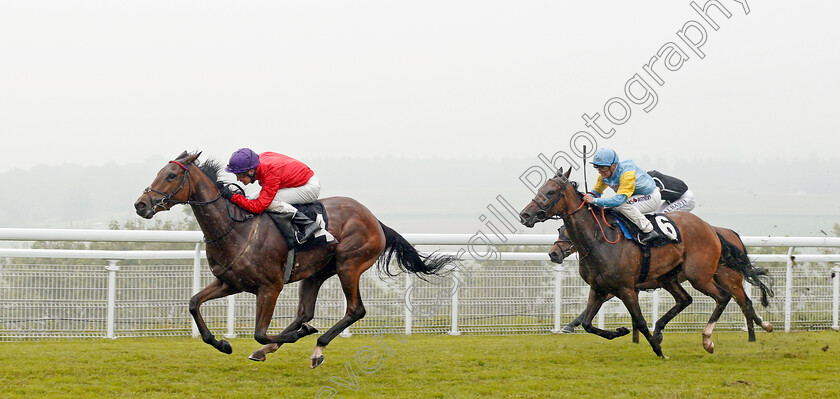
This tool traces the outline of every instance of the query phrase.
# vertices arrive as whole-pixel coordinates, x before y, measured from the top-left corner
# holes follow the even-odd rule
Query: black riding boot
[[[306,216],[303,212],[297,211],[291,221],[299,227],[296,229],[295,236],[298,244],[301,244],[307,241],[320,227],[315,221]]]
[[[657,238],[661,237],[661,235],[654,229],[649,232],[645,233],[642,233],[639,240],[642,244],[646,244],[651,241]]]

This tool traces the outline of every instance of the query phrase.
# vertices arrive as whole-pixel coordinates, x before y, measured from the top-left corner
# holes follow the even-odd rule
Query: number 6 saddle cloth
[[[649,214],[644,215],[652,224],[655,230],[661,233],[659,237],[648,243],[648,247],[660,247],[672,243],[680,243],[682,239],[680,231],[672,219],[664,214]],[[642,233],[638,226],[628,220],[624,215],[619,212],[610,212],[616,221],[627,239],[642,245],[638,239]]]

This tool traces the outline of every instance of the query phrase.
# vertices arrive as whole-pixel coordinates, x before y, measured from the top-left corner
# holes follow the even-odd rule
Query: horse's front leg
[[[218,279],[216,279],[206,287],[191,298],[189,302],[189,310],[194,319],[200,334],[204,342],[211,345],[218,350],[227,354],[232,354],[232,348],[228,341],[224,340],[216,340],[212,333],[208,329],[199,309],[201,304],[207,301],[224,297],[241,292],[239,290]]]
[[[255,332],[254,337],[257,342],[264,345],[290,343],[297,341],[301,337],[310,334],[309,330],[300,330],[288,332],[282,332],[277,335],[268,335],[267,331],[270,325],[271,319],[281,289],[266,288],[260,289],[257,295],[256,306],[256,313]]]
[[[320,288],[326,277],[316,275],[308,278],[302,281],[299,293],[299,304],[296,317],[291,324],[284,329],[281,334],[288,334],[297,331],[300,337],[312,334],[318,331],[310,325],[306,324],[314,318],[314,311],[318,293]],[[281,344],[275,343],[271,343],[264,346],[250,355],[248,359],[256,361],[266,361],[266,354],[276,352]]]
[[[638,300],[638,293],[634,288],[626,287],[618,291],[616,294],[623,302],[631,315],[634,327],[638,328],[639,332],[644,335],[650,344],[654,352],[661,358],[668,359],[662,352],[661,347],[658,342],[654,339],[648,328],[640,307]]]
[[[608,296],[597,293],[595,290],[591,289],[586,310],[584,312],[584,316],[581,323],[585,331],[600,336],[609,340],[626,335],[630,332],[626,327],[621,327],[614,331],[608,331],[597,328],[592,325],[592,321],[594,317],[598,312],[603,304],[607,300]]]

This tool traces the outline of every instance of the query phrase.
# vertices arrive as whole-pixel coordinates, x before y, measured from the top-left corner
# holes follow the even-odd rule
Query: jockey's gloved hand
[[[230,200],[232,198],[233,194],[233,192],[226,186],[225,186],[220,190],[221,192],[221,196],[226,199]]]

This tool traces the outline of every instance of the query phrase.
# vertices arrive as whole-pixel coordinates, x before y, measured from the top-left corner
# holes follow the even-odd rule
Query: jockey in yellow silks
[[[616,152],[608,148],[600,148],[594,155],[592,163],[598,171],[599,176],[592,190],[584,196],[584,201],[598,206],[612,208],[620,212],[640,228],[643,234],[638,241],[645,243],[659,236],[651,223],[643,214],[655,212],[661,203],[661,197],[659,189],[651,177],[631,160],[620,161]],[[607,186],[611,188],[617,193],[613,196],[608,198],[600,198]]]

